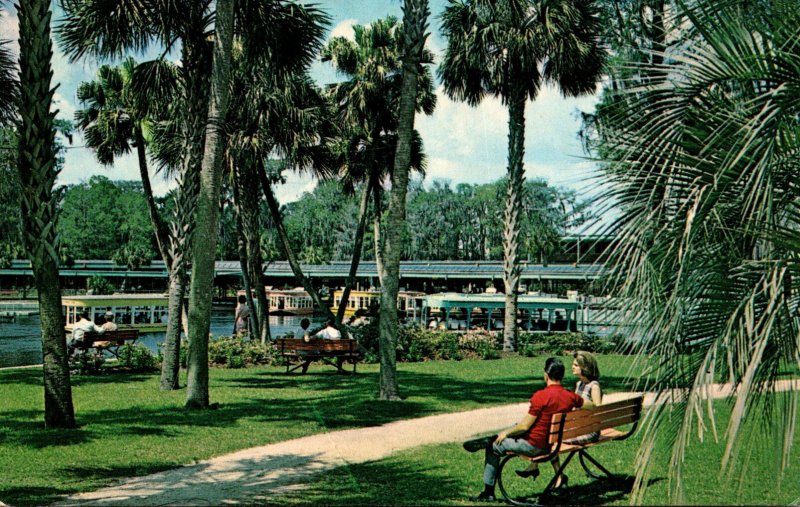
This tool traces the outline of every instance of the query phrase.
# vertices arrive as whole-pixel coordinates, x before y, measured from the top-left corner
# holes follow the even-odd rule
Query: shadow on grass
[[[286,492],[282,495],[273,497],[272,501],[281,504],[346,506],[361,505],[450,505],[467,497],[459,480],[448,477],[447,470],[436,466],[422,467],[382,461],[346,466],[325,473],[321,480],[312,482],[299,490]]]
[[[631,476],[619,476],[614,479],[605,478],[592,480],[588,483],[569,487],[563,490],[556,490],[547,495],[539,496],[537,501],[543,505],[605,505],[626,500],[633,488],[635,478]],[[663,478],[653,478],[648,481],[648,487],[664,480]]]
[[[64,495],[76,492],[78,490],[49,487],[5,487],[0,484],[0,500],[12,502],[12,505],[48,505],[59,500]]]
[[[110,367],[102,370],[102,373],[94,375],[71,375],[70,380],[73,387],[79,387],[85,385],[91,385],[116,384],[122,382],[143,382],[152,379],[155,373],[133,373],[117,367]],[[4,371],[0,371],[0,383],[5,384],[20,384],[38,386],[42,386],[43,382],[43,374],[41,368],[23,368],[19,369],[13,369]]]

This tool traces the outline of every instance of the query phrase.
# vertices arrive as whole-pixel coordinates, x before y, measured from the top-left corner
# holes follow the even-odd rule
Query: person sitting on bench
[[[342,335],[340,331],[336,329],[334,321],[330,319],[326,321],[326,326],[314,335],[315,338],[326,339],[341,339]]]
[[[94,332],[98,334],[102,334],[106,331],[97,325],[89,319],[89,312],[85,310],[80,313],[80,320],[73,326],[71,339],[68,343],[69,351],[72,353],[78,346],[91,346],[91,343],[87,344],[83,344],[86,332]]]
[[[486,502],[496,502],[495,491],[496,477],[501,458],[508,452],[534,457],[549,453],[549,433],[553,415],[557,413],[565,413],[584,406],[584,399],[579,395],[564,388],[561,384],[565,370],[564,364],[557,358],[551,357],[546,360],[544,370],[545,388],[534,393],[530,400],[530,406],[528,412],[518,424],[501,432],[495,437],[487,437],[466,442],[463,447],[472,452],[485,447],[485,461],[483,477],[484,489],[478,496],[470,498],[471,501]],[[566,486],[567,476],[562,474],[556,488]],[[552,463],[555,471],[558,472],[557,463]],[[592,404],[587,402],[587,406]]]

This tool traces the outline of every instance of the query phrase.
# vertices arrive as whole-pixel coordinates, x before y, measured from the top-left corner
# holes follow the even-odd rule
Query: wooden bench
[[[337,372],[344,372],[342,367],[344,362],[349,360],[353,365],[353,373],[356,374],[356,363],[364,357],[357,341],[352,339],[313,339],[307,342],[302,339],[278,339],[275,344],[281,356],[286,359],[286,374],[301,368],[304,374],[312,362],[321,361],[337,368]]]
[[[139,334],[139,329],[119,329],[115,331],[107,331],[102,334],[91,332],[85,333],[82,341],[75,344],[74,347],[76,350],[87,351],[91,348],[98,350],[106,350],[119,359],[119,349],[126,343],[134,344],[138,340]]]
[[[587,449],[597,445],[625,439],[632,435],[636,429],[642,411],[643,395],[634,397],[589,409],[580,410],[554,415],[551,423],[550,438],[551,449],[549,454],[530,457],[508,452],[499,465],[497,482],[501,493],[508,504],[526,506],[537,504],[525,501],[525,497],[518,496],[520,484],[531,484],[529,479],[520,479],[507,464],[515,458],[520,457],[526,462],[547,463],[560,454],[569,454],[540,495],[547,495],[554,486],[559,476],[566,468],[574,456],[578,455],[580,463],[587,475],[596,479],[604,477],[587,467],[587,460],[610,479],[618,479],[589,454]],[[598,440],[582,444],[570,444],[565,441],[595,432],[601,433]],[[505,482],[502,472],[508,468]],[[625,430],[619,430],[624,426],[630,426]],[[515,486],[512,491],[511,483]]]

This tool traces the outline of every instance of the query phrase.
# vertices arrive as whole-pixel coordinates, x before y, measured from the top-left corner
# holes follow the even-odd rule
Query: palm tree
[[[15,68],[13,56],[11,52],[6,46],[9,41],[0,40],[0,125],[5,125],[15,117],[16,110],[18,85],[15,73]]]
[[[139,99],[134,88],[134,75],[136,64],[133,58],[127,58],[117,68],[105,65],[98,68],[96,80],[81,83],[76,94],[85,108],[75,112],[75,126],[84,131],[85,144],[93,149],[99,162],[104,165],[113,165],[116,157],[130,152],[132,147],[136,148],[139,169],[150,218],[160,253],[166,265],[170,266],[168,247],[169,237],[167,229],[160,217],[151,186],[146,153],[146,144],[143,132],[147,120],[142,113],[142,109],[138,104]]]
[[[678,404],[657,407],[648,413],[637,465],[636,499],[641,501],[652,469],[651,455],[656,439],[673,443],[670,465],[672,502],[685,503],[682,494],[683,457],[694,427],[718,437],[713,406],[702,396],[720,377],[733,385],[729,400],[732,407],[724,438],[727,444],[721,461],[723,473],[747,460],[748,452],[740,452],[754,433],[784,446],[775,456],[776,469],[788,465],[789,435],[795,434],[798,392],[780,396],[773,394],[782,370],[797,368],[800,349],[798,342],[798,265],[800,218],[797,184],[800,99],[792,90],[800,83],[799,6],[792,2],[748,4],[748,17],[742,17],[739,2],[722,3],[705,1],[679,11],[686,34],[660,56],[671,65],[636,65],[643,76],[658,75],[652,86],[625,91],[614,113],[601,118],[598,145],[603,156],[602,175],[608,180],[609,200],[600,204],[614,206],[619,214],[609,227],[617,237],[607,265],[611,270],[610,287],[627,319],[640,355],[658,357],[648,387],[664,394],[668,389]]]
[[[520,238],[524,195],[524,111],[527,100],[535,100],[542,84],[548,83],[558,87],[564,96],[576,96],[593,93],[605,59],[597,37],[600,30],[597,6],[594,0],[451,0],[442,17],[442,32],[449,42],[439,70],[446,93],[452,98],[476,105],[490,94],[500,98],[509,111],[508,160],[508,180],[503,231],[505,306],[504,350],[514,350],[517,330],[517,293],[521,271],[519,260]]]
[[[152,71],[144,82],[158,83],[164,71],[164,60],[170,49],[180,42],[182,63],[178,70],[180,100],[171,108],[180,114],[180,121],[167,125],[164,130],[178,133],[181,139],[179,185],[175,210],[175,218],[171,226],[169,320],[173,322],[180,322],[190,241],[196,222],[194,216],[200,181],[199,177],[208,111],[208,85],[210,78],[211,48],[207,41],[214,21],[211,0],[121,0],[114,2],[99,0],[62,0],[65,16],[58,28],[61,45],[72,61],[89,54],[101,58],[114,58],[133,50],[143,50],[154,42],[166,49],[160,60],[139,65]],[[276,71],[294,68],[305,61],[293,56],[310,52],[306,41],[315,34],[308,21],[319,16],[315,8],[274,0],[255,2],[238,2],[235,6],[234,16],[243,21],[236,25],[251,49],[251,53],[276,64]],[[165,365],[177,364],[179,353],[179,338],[168,334],[164,349]],[[177,387],[177,368],[170,368],[170,379],[162,373],[162,388],[165,384]],[[288,47],[293,51],[283,51],[282,45]]]
[[[326,137],[329,123],[323,101],[318,91],[306,74],[307,69],[322,43],[328,18],[318,10],[308,8],[301,11],[287,10],[280,21],[294,34],[282,42],[281,51],[266,58],[243,37],[239,39],[235,53],[234,81],[237,92],[229,109],[226,157],[232,174],[234,189],[238,195],[237,206],[242,219],[245,238],[244,255],[250,280],[258,299],[260,334],[264,341],[268,336],[268,302],[264,288],[260,222],[259,218],[260,192],[264,192],[272,219],[279,234],[281,244],[298,283],[303,286],[321,310],[331,313],[309,280],[304,274],[285,232],[279,205],[272,192],[272,183],[266,172],[266,159],[279,156],[285,164],[299,170],[311,169],[319,177],[328,177],[327,153],[319,139]]]
[[[400,51],[402,25],[393,16],[374,22],[367,26],[358,25],[354,27],[354,41],[339,36],[331,39],[322,51],[322,60],[331,62],[339,73],[347,77],[345,81],[331,86],[327,95],[335,110],[339,131],[333,150],[337,152],[344,190],[352,192],[357,183],[361,182],[361,190],[351,266],[336,317],[337,323],[341,323],[355,278],[360,260],[371,192],[381,192],[380,180],[392,173],[397,140],[397,112],[402,82]],[[420,62],[419,77],[420,84],[417,96],[417,111],[432,115],[435,104],[432,74],[426,64],[432,64],[433,58],[429,51],[424,51]],[[421,170],[424,162],[421,151],[421,142],[417,134],[414,138],[412,167]]]
[[[75,422],[62,311],[58,263],[56,230],[58,193],[52,191],[59,171],[56,163],[54,119],[56,112],[50,112],[54,91],[51,87],[51,67],[52,45],[50,37],[50,25],[51,13],[49,0],[31,0],[18,4],[20,43],[20,72],[18,136],[19,160],[18,166],[23,226],[22,238],[32,265],[38,295],[42,334],[44,385],[45,425],[49,428],[69,428],[75,426]]]
[[[427,0],[405,0],[403,9],[402,58],[402,84],[400,90],[397,121],[397,141],[386,222],[386,233],[384,238],[376,237],[376,257],[382,284],[379,329],[380,363],[380,400],[396,400],[400,398],[396,367],[396,346],[398,329],[397,298],[399,287],[399,267],[402,248],[401,236],[405,220],[406,202],[414,129],[414,122],[420,78],[420,69],[425,54],[424,50],[429,12]],[[376,215],[381,207],[376,206]]]
[[[225,144],[224,123],[230,95],[232,50],[234,26],[234,0],[217,0],[210,100],[199,195],[196,214],[197,234],[193,237],[191,287],[189,307],[189,336],[187,392],[186,407],[191,408],[205,408],[209,406],[208,376],[208,348],[213,284],[215,272],[214,265],[218,232],[222,172]]]

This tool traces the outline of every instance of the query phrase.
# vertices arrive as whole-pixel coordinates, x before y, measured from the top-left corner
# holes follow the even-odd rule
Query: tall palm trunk
[[[58,197],[52,190],[59,171],[56,164],[53,121],[56,113],[50,111],[54,90],[52,86],[50,23],[51,15],[49,0],[26,0],[18,4],[20,43],[20,70],[18,164],[21,192],[21,208],[23,224],[23,240],[31,263],[38,292],[42,337],[44,388],[45,426],[49,428],[71,428],[75,423],[62,311],[58,265],[56,228]]]
[[[178,185],[178,191],[173,221],[171,225],[169,254],[171,261],[169,269],[170,281],[168,299],[168,322],[164,345],[160,386],[162,390],[170,390],[179,388],[179,379],[180,339],[186,312],[183,302],[188,279],[187,266],[190,257],[189,246],[195,225],[194,215],[200,186],[199,179],[200,166],[202,158],[208,95],[205,89],[206,80],[202,71],[201,50],[204,40],[187,38],[184,43],[182,55],[186,83],[186,94],[184,98],[184,120],[182,124],[184,148],[184,152]]]
[[[292,248],[283,222],[278,203],[272,191],[271,186],[267,177],[263,162],[258,161],[257,171],[268,206],[283,249],[294,275],[297,283],[304,287],[305,291],[309,294],[313,301],[314,305],[318,308],[330,319],[336,319],[329,307],[322,302],[321,298],[309,280],[303,273],[299,262]]]
[[[510,92],[508,101],[509,117],[508,149],[509,155],[507,199],[504,215],[503,245],[504,251],[505,315],[503,350],[514,351],[517,332],[518,289],[521,271],[519,263],[520,238],[524,190],[524,168],[523,164],[525,123],[524,114],[526,99],[525,91],[521,86],[517,86]]]
[[[354,249],[350,268],[336,316],[336,322],[337,326],[341,325],[349,299],[350,293],[354,284],[361,256],[368,212],[370,193],[375,178],[374,173],[364,185],[360,199],[358,220],[354,242]]]
[[[206,408],[209,404],[208,381],[208,351],[215,256],[218,233],[219,212],[218,207],[220,195],[224,146],[223,124],[227,111],[230,90],[231,60],[233,33],[233,14],[234,0],[217,0],[214,47],[210,100],[204,152],[201,173],[196,216],[197,233],[192,239],[192,257],[193,261],[189,307],[189,345],[186,407],[191,408]]]
[[[243,182],[247,183],[240,188],[242,194],[243,204],[242,208],[243,228],[247,253],[248,268],[256,297],[258,303],[255,308],[258,323],[256,327],[259,340],[263,345],[270,337],[268,316],[269,314],[269,302],[266,296],[265,282],[263,274],[263,258],[261,252],[261,227],[259,214],[260,204],[258,186],[253,184],[256,178],[254,167],[251,160],[247,160],[242,167]]]
[[[158,249],[163,261],[168,268],[171,264],[168,247],[169,243],[169,237],[167,229],[160,217],[155,201],[150,180],[146,156],[145,143],[140,127],[135,127],[135,136],[138,162],[144,195],[146,200],[150,219],[154,232]]]
[[[429,13],[427,0],[405,0],[404,8],[403,47],[402,67],[403,77],[399,107],[397,134],[398,138],[388,210],[386,233],[383,254],[385,275],[381,296],[379,331],[380,355],[380,400],[395,400],[400,398],[396,368],[396,347],[398,327],[397,299],[399,286],[399,266],[402,248],[402,230],[405,219],[407,193],[418,82],[418,73],[426,36],[427,20]]]
[[[241,194],[241,187],[242,177],[240,172],[233,169],[235,172],[233,180],[233,187],[235,207],[237,238],[237,246],[239,257],[246,300],[248,307],[252,309],[255,307],[252,295],[252,287],[249,267],[250,263],[248,257],[244,231],[243,216],[243,204]],[[259,318],[257,314],[253,313],[251,320],[250,332],[254,335],[259,334]]]

